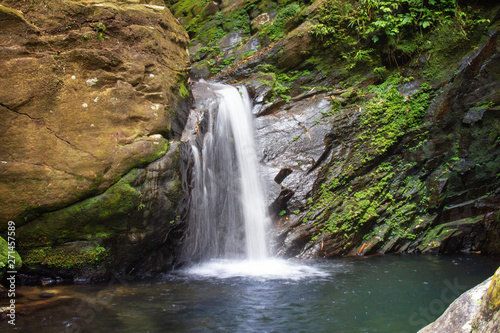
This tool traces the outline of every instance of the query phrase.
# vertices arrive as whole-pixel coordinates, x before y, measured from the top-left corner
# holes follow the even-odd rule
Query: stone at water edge
[[[480,284],[466,292],[456,299],[437,320],[423,328],[417,333],[433,333],[437,332],[444,333],[486,333],[499,332],[500,326],[500,314],[498,301],[500,293],[500,267],[493,277],[486,280]]]

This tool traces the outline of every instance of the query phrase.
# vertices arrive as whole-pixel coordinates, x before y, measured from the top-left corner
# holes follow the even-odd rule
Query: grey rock
[[[277,197],[283,188],[293,191],[293,195],[288,203],[288,210],[294,210],[305,205],[317,178],[319,170],[318,165],[323,162],[328,152],[326,138],[330,131],[330,115],[325,116],[330,110],[330,104],[327,99],[320,97],[312,99],[299,101],[295,103],[288,104],[271,114],[259,117],[256,121],[256,138],[260,148],[260,155],[265,182],[268,186],[268,200]],[[288,175],[280,180],[280,186],[274,185],[276,176],[286,168]]]
[[[485,108],[473,107],[466,113],[462,121],[465,124],[472,124],[477,122],[481,120],[486,110]]]
[[[472,330],[472,321],[480,308],[481,300],[485,294],[491,282],[492,278],[490,278],[482,283],[466,292],[456,299],[438,319],[432,323],[420,330],[418,333],[470,333]]]

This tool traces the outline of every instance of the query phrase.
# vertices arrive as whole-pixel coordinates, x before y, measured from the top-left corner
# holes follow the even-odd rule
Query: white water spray
[[[239,92],[235,87],[225,85],[201,83],[204,89],[208,89],[216,98],[212,108],[208,107],[204,112],[204,117],[208,116],[201,151],[193,143],[191,147],[193,158],[193,178],[186,244],[189,255],[200,258],[245,258],[253,260],[261,260],[267,258],[268,254],[266,243],[266,225],[268,220],[263,192],[257,170],[258,166],[255,149],[250,97],[243,86]]]
[[[183,252],[186,260],[202,260],[202,263],[184,270],[187,274],[204,278],[221,278],[244,277],[271,279],[289,279],[296,280],[313,276],[325,276],[322,271],[314,267],[269,257],[266,242],[266,227],[268,220],[264,195],[259,177],[250,99],[244,86],[239,91],[231,86],[201,82],[195,85],[194,92],[197,103],[197,109],[192,111],[186,130],[183,134],[183,141],[191,142],[190,149],[193,158],[191,178],[188,182],[190,189],[190,198]]]
[[[219,117],[228,119],[234,138],[235,151],[239,168],[241,187],[241,203],[243,210],[245,230],[247,257],[253,260],[267,258],[265,227],[267,219],[264,197],[257,171],[258,166],[254,143],[254,139],[252,121],[250,100],[245,88],[242,88],[242,97],[233,86],[226,86],[218,92],[222,97],[219,106]]]

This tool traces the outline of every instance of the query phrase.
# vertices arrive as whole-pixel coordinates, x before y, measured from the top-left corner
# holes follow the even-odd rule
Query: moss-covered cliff
[[[247,84],[254,94],[263,168],[269,181],[269,202],[277,222],[274,233],[277,251],[282,255],[305,257],[394,252],[429,252],[479,251],[498,255],[500,186],[499,101],[498,5],[494,2],[428,1],[354,1],[328,0],[306,1],[170,1],[172,12],[186,28],[191,38],[190,56],[192,63],[191,77]]]

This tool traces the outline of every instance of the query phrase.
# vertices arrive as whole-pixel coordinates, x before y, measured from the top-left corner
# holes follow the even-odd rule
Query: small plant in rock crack
[[[106,30],[106,26],[101,22],[100,21],[97,25],[97,27],[93,29],[98,33],[98,37],[100,41],[101,40],[104,38],[109,38],[108,36],[104,36],[104,34]]]

